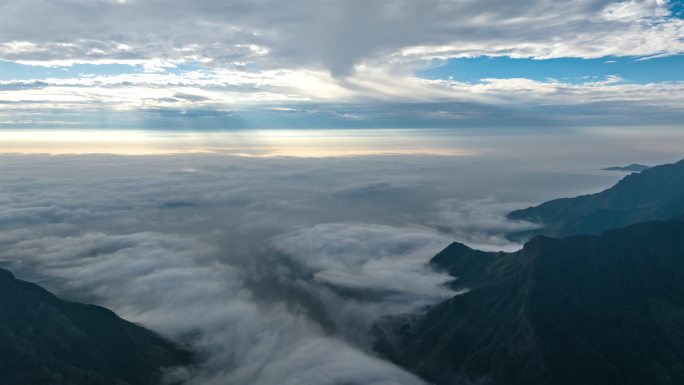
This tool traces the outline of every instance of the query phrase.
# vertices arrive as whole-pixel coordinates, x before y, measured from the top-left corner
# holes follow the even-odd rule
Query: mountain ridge
[[[376,351],[396,363],[437,384],[539,385],[551,383],[561,385],[582,384],[623,385],[648,383],[673,385],[684,382],[684,221],[651,221],[605,232],[600,235],[578,235],[565,238],[536,237],[514,253],[494,253],[482,252],[460,246],[450,247],[456,253],[438,255],[430,262],[457,278],[453,288],[469,290],[431,307],[425,314],[385,319],[375,325]]]
[[[674,163],[655,166],[638,173],[633,173],[626,176],[613,186],[600,192],[576,197],[555,199],[535,206],[513,211],[507,214],[507,219],[528,221],[538,223],[540,227],[532,230],[507,234],[509,239],[520,241],[528,240],[535,235],[544,235],[560,237],[578,234],[599,234],[606,230],[622,227],[649,220],[664,220],[684,214],[684,159]]]
[[[160,383],[162,378],[161,368],[191,364],[192,354],[146,329],[124,320],[108,309],[101,306],[65,301],[36,284],[17,279],[10,271],[0,268],[0,383],[8,385],[148,385]]]
[[[633,163],[626,166],[613,166],[604,168],[601,170],[608,171],[621,171],[636,172],[640,172],[649,168],[651,167],[646,165],[635,163]]]

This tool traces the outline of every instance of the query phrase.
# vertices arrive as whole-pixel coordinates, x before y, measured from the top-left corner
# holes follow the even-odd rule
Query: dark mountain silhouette
[[[161,379],[161,368],[188,364],[191,359],[190,353],[161,338],[152,332],[122,319],[109,310],[98,306],[64,301],[35,284],[16,279],[9,271],[0,268],[0,385],[149,385],[159,383]]]
[[[581,235],[560,239],[537,236],[515,253],[494,253],[478,251],[458,243],[452,244],[431,260],[432,265],[457,277],[453,288],[470,290],[429,308],[425,314],[382,319],[374,328],[376,352],[437,384],[526,385],[667,385],[684,384],[684,222],[677,220],[666,222],[648,222],[606,232],[599,236]]]
[[[615,166],[604,168],[601,170],[612,171],[623,171],[636,172],[640,172],[649,168],[650,168],[650,166],[639,164],[634,163],[626,166]]]
[[[613,229],[648,220],[665,220],[684,214],[684,159],[676,163],[656,166],[640,172],[628,175],[612,187],[599,193],[580,196],[575,198],[564,198],[549,201],[537,206],[511,212],[506,216],[513,220],[525,220],[540,223],[541,228],[529,231],[509,234],[509,239],[526,240],[538,234],[553,236],[565,236],[577,234],[599,234],[606,230]]]

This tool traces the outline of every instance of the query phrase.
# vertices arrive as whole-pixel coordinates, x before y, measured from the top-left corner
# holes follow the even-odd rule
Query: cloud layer
[[[605,126],[673,126],[681,122],[684,97],[684,82],[668,82],[641,84],[628,83],[617,77],[577,84],[553,80],[541,81],[520,78],[504,79],[486,78],[477,83],[467,83],[446,79],[430,80],[389,73],[381,69],[362,68],[346,79],[337,79],[322,71],[298,70],[274,70],[255,74],[236,71],[198,69],[175,74],[147,74],[101,75],[67,79],[19,80],[0,81],[0,127],[11,128],[182,128],[188,130],[264,128],[403,127],[485,127],[489,128]]]
[[[82,64],[122,65],[129,70],[114,75],[95,65],[72,76],[11,79],[0,81],[0,127],[42,127],[67,126],[128,128],[171,126],[187,128],[328,127],[465,126],[469,127],[541,124],[552,126],[583,125],[672,125],[681,120],[683,84],[675,81],[636,85],[614,75],[577,84],[554,80],[504,79],[485,78],[470,84],[447,79],[429,80],[416,77],[416,71],[444,63],[445,59],[486,55],[541,59],[566,57],[589,58],[624,56],[642,59],[684,54],[684,21],[671,12],[675,4],[661,0],[625,1],[588,0],[565,2],[534,0],[513,3],[505,1],[299,1],[284,3],[272,0],[219,2],[70,0],[66,1],[29,0],[2,3],[3,27],[0,31],[0,60],[37,66],[53,66],[56,72]]]
[[[3,59],[17,61],[117,61],[202,62],[241,67],[252,63],[264,68],[325,68],[336,74],[347,74],[357,65],[367,62],[422,60],[438,57],[497,55],[544,58],[559,57],[643,56],[682,53],[684,46],[681,40],[684,21],[672,16],[669,3],[662,0],[627,1],[587,0],[560,3],[546,0],[529,0],[513,3],[502,1],[431,1],[420,2],[401,0],[387,2],[327,1],[294,1],[286,4],[273,0],[220,2],[214,1],[187,2],[181,1],[59,1],[31,0],[3,3],[4,22],[0,37],[3,42]]]
[[[3,155],[0,225],[0,262],[23,278],[34,280],[67,298],[99,303],[187,345],[200,353],[200,362],[195,367],[173,369],[167,374],[188,384],[422,384],[418,378],[372,355],[368,333],[373,322],[383,315],[414,311],[453,294],[442,285],[450,278],[427,269],[424,262],[455,238],[491,248],[515,247],[499,236],[502,230],[524,228],[525,224],[507,222],[502,216],[511,201],[537,201],[559,192],[542,189],[515,189],[521,179],[527,186],[551,180],[552,189],[579,191],[610,183],[618,177],[614,173],[578,170],[561,172],[546,168],[535,171],[525,162],[491,160],[465,157],[393,156],[330,158],[253,158],[213,155],[177,155],[133,157],[98,155],[69,156]],[[483,194],[493,197],[482,201]]]

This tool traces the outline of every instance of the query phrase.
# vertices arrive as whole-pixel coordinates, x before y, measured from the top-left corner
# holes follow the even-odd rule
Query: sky
[[[362,128],[444,128],[466,130],[506,129],[516,131],[604,126],[681,127],[684,98],[684,21],[681,1],[650,0],[638,1],[583,0],[563,2],[545,0],[503,1],[448,0],[406,1],[309,0],[277,1],[34,0],[0,1],[0,129],[153,129],[198,130]]]

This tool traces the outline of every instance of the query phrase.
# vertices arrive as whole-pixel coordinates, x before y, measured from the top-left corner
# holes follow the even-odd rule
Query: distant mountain
[[[35,284],[16,279],[9,271],[0,268],[0,385],[149,385],[159,383],[161,378],[160,368],[188,364],[191,358],[190,353],[161,338],[150,331],[120,318],[110,310],[97,306],[64,301]]]
[[[626,166],[615,166],[604,168],[601,170],[612,171],[619,171],[636,172],[640,172],[649,168],[650,168],[650,166],[639,164],[634,163]]]
[[[606,232],[600,236],[582,235],[559,239],[538,236],[514,253],[493,253],[474,250],[458,243],[452,244],[432,259],[431,264],[457,277],[453,288],[470,290],[431,307],[424,315],[385,318],[375,325],[376,351],[398,364],[437,384],[522,385],[667,385],[684,384],[684,221],[648,222]]]
[[[537,234],[552,236],[565,236],[577,234],[599,234],[606,230],[623,227],[635,223],[651,220],[664,220],[684,214],[684,159],[676,163],[652,167],[641,172],[628,175],[611,188],[595,194],[585,195],[574,198],[564,198],[549,201],[537,206],[511,212],[506,216],[512,220],[525,220],[540,223],[542,227],[531,231],[509,234],[509,239],[526,240]]]

